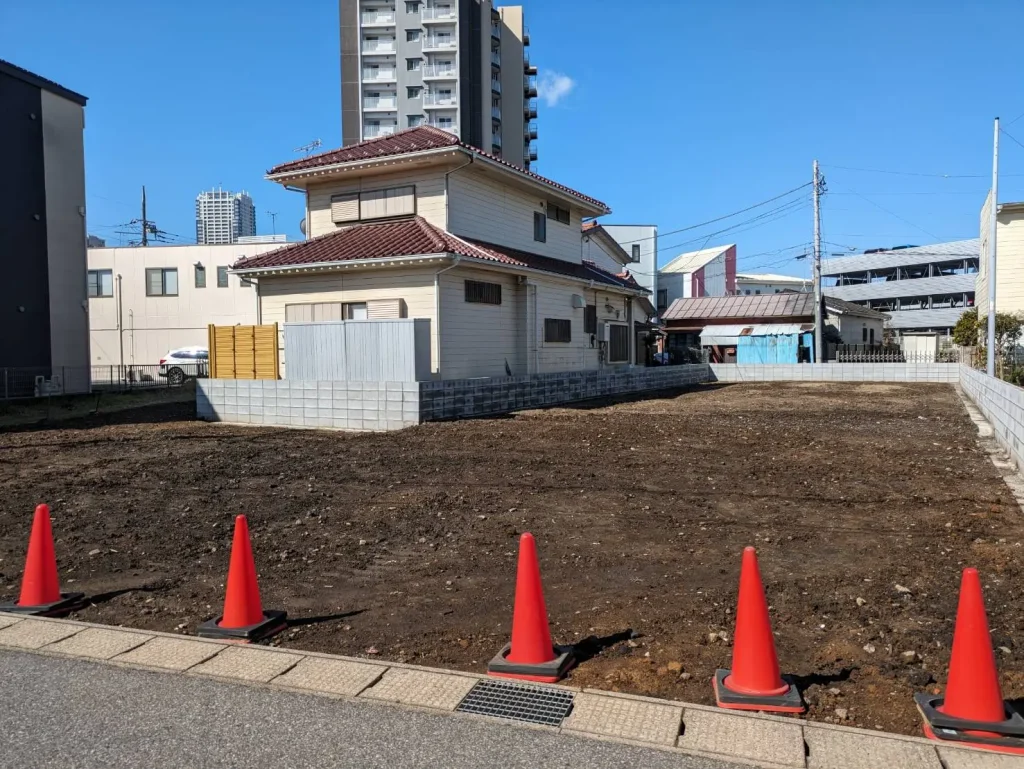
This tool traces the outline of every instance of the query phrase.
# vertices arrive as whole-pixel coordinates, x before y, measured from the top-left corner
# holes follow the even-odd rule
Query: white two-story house
[[[260,322],[422,318],[431,320],[431,367],[434,378],[448,379],[558,372],[627,365],[637,359],[634,323],[648,320],[639,302],[648,294],[626,273],[588,259],[582,221],[609,213],[606,204],[543,177],[493,157],[436,128],[423,126],[277,166],[268,172],[268,179],[305,192],[308,240],[236,262],[232,271],[256,283]],[[287,349],[280,356],[287,368]]]

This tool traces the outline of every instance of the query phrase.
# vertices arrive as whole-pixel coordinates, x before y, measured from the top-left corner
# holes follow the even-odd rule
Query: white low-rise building
[[[810,279],[774,274],[737,273],[736,278],[736,295],[765,295],[789,292],[808,292],[813,290],[813,285]]]
[[[261,254],[280,247],[280,243],[181,246],[88,248],[88,292],[91,362],[93,366],[156,365],[169,350],[181,347],[207,344],[208,324],[230,325],[258,323],[259,318],[256,291],[251,283],[229,273],[230,266],[240,259]]]

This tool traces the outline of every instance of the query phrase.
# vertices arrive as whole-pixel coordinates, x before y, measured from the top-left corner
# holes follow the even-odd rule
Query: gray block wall
[[[960,380],[960,363],[929,363],[913,364],[891,363],[874,363],[856,364],[826,363],[815,364],[742,365],[734,364],[710,364],[714,380],[724,382],[807,381],[825,381],[848,382],[864,381],[881,382],[937,382],[954,383]]]
[[[199,379],[197,383],[197,415],[204,420],[248,424],[369,431],[397,430],[420,423],[419,388],[417,382],[373,382]]]
[[[1024,467],[1024,390],[1006,382],[989,376],[964,364],[961,368],[960,384],[963,390],[992,425],[995,438],[1012,456],[1019,469]]]

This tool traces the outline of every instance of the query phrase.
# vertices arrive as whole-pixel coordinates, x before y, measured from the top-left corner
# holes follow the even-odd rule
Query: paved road
[[[648,769],[740,769],[731,764],[489,722],[406,710],[369,703],[335,700],[60,658],[0,651],[0,767],[35,768],[182,767],[283,767],[419,767],[460,769],[498,766],[502,769],[636,767]]]

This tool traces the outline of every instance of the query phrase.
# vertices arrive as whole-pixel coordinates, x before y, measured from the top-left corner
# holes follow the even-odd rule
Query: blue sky
[[[1024,143],[1024,106],[1019,77],[1024,61],[1024,4],[1016,0],[985,0],[984,11],[957,0],[862,0],[845,3],[638,0],[627,4],[609,1],[525,0],[533,61],[559,85],[556,104],[540,103],[538,171],[610,203],[614,221],[656,223],[664,233],[736,211],[808,182],[813,158],[821,160],[829,191],[823,202],[825,252],[975,237],[991,168],[992,117],[1000,115],[1008,132]],[[147,185],[150,218],[162,229],[188,239],[194,235],[194,195],[213,186],[248,190],[256,200],[260,233],[271,231],[270,211],[277,212],[277,229],[297,238],[302,198],[262,179],[267,167],[297,156],[291,150],[317,137],[330,147],[340,144],[337,0],[136,1],[4,0],[0,5],[0,56],[88,95],[86,142],[89,230],[116,242],[116,226],[138,215],[139,187]],[[773,205],[804,199],[785,210],[725,234],[713,233],[768,209],[661,239],[661,261],[701,246],[737,242],[741,270],[807,274],[807,260],[795,260],[812,238],[808,188]],[[1024,148],[1003,136],[1000,201],[1024,199]]]

